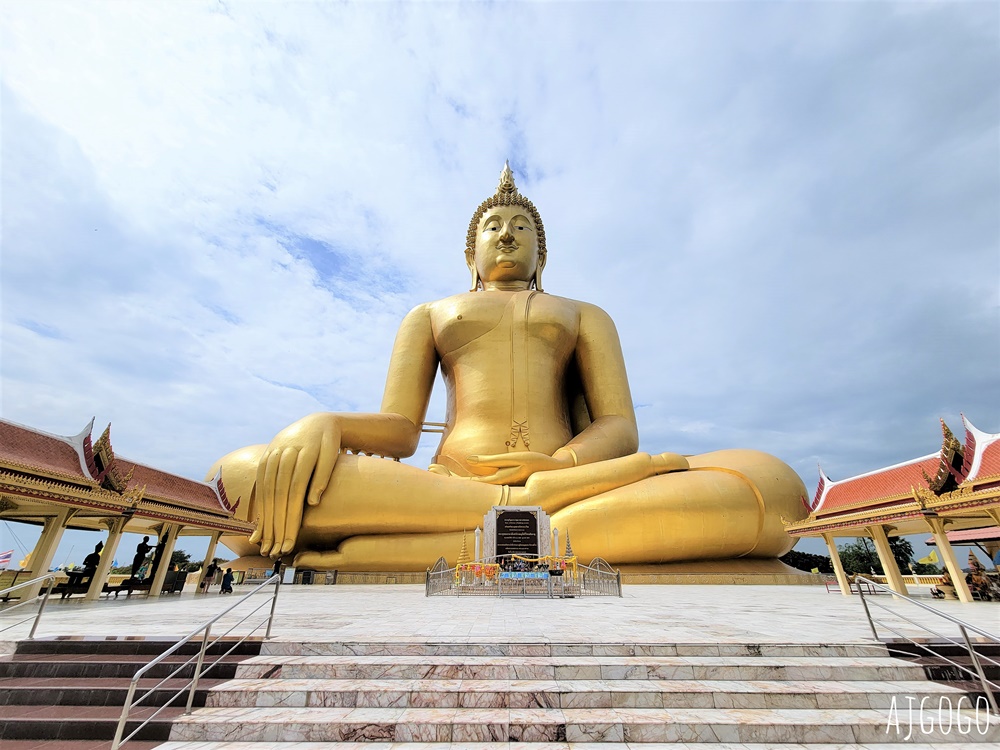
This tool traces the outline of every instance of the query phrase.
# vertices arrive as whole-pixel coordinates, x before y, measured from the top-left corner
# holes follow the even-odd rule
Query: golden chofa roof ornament
[[[514,174],[509,165],[509,160],[505,162],[495,194],[481,203],[472,217],[468,228],[465,254],[470,265],[473,268],[476,242],[480,222],[486,210],[499,206],[519,205],[525,209],[533,221],[538,239],[538,264],[534,284],[537,291],[543,291],[541,284],[541,271],[545,264],[547,256],[544,227],[540,215],[532,202],[518,191],[514,178]],[[477,283],[470,291],[476,291],[478,287]]]

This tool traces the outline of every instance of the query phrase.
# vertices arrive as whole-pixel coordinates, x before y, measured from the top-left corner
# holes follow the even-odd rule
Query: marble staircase
[[[274,641],[263,644],[261,654],[237,664],[235,678],[210,688],[203,708],[175,718],[164,750],[243,750],[286,747],[338,750],[375,747],[370,743],[424,743],[428,750],[460,745],[486,750],[520,746],[527,750],[597,743],[610,750],[640,743],[649,750],[659,743],[683,743],[701,748],[787,746],[827,747],[836,746],[975,747],[1000,744],[1000,720],[957,709],[963,690],[927,680],[922,666],[892,658],[883,644],[827,644],[455,643],[301,643]],[[922,714],[907,711],[927,698]]]
[[[126,698],[130,682],[136,671],[172,646],[177,640],[148,639],[140,637],[92,638],[68,636],[18,642],[11,653],[0,655],[0,750],[23,750],[71,748],[75,750],[106,750],[110,747]],[[193,671],[193,666],[189,666],[152,693],[144,706],[134,712],[128,731],[136,728],[159,707],[168,706],[141,731],[136,740],[125,746],[131,750],[142,750],[156,746],[168,738],[171,722],[184,712],[183,702],[167,704],[186,683]],[[195,705],[203,705],[209,689],[235,676],[237,662],[260,652],[260,640],[239,644],[201,683],[195,699]],[[150,672],[148,678],[139,681],[140,690],[150,690],[198,651],[199,643],[186,645]],[[223,641],[210,649],[210,655],[219,655],[233,644]]]

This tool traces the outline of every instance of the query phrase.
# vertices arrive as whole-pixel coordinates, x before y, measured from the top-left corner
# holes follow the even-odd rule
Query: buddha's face
[[[493,207],[485,212],[478,226],[474,260],[479,276],[484,285],[499,282],[529,282],[534,277],[539,261],[539,246],[537,232],[527,210],[519,205]]]

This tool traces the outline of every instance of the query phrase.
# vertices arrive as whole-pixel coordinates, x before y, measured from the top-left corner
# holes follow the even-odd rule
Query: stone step
[[[863,657],[888,656],[888,650],[883,644],[791,644],[773,643],[751,644],[726,643],[686,644],[664,643],[581,643],[433,642],[307,642],[274,640],[262,644],[260,653],[264,655],[314,656],[450,656],[693,656],[760,656]]]
[[[155,655],[133,654],[90,656],[86,654],[16,654],[0,656],[0,678],[55,678],[59,679],[72,678],[90,679],[105,678],[131,678],[138,669],[152,661]],[[146,673],[153,678],[165,678],[177,667],[188,661],[192,655],[172,655]],[[210,673],[211,677],[227,679],[235,676],[236,665],[248,657],[231,655],[222,658],[219,664]],[[193,674],[194,660],[176,676],[189,678]]]
[[[147,661],[174,646],[183,637],[167,638],[72,636],[52,636],[17,642],[15,653],[19,655],[38,654],[50,655],[61,654],[85,655],[89,657],[104,655],[145,655],[149,657]],[[255,655],[260,653],[262,638],[249,638],[238,644],[225,639],[209,646],[207,653],[216,655],[230,651],[236,655]],[[183,645],[174,653],[186,655],[196,654],[202,644],[198,641],[192,641]]]
[[[285,678],[296,679],[449,679],[490,680],[868,680],[876,681],[919,680],[924,676],[923,667],[887,657],[838,657],[788,656],[784,657],[702,656],[515,657],[511,656],[263,656],[248,658],[237,667],[236,677],[243,679]]]
[[[552,743],[510,742],[442,743],[422,743],[418,746],[403,743],[381,742],[271,742],[266,747],[275,750],[596,750],[591,743],[556,742]],[[643,750],[682,750],[694,746],[701,750],[815,750],[845,750],[844,744],[816,743],[787,745],[770,743],[742,743],[738,744],[706,742],[697,744],[657,743],[643,743]],[[157,750],[248,750],[257,746],[246,742],[196,742],[170,741],[157,746]],[[852,750],[899,750],[901,745],[892,743],[851,743]],[[949,750],[984,750],[992,745],[985,743],[959,743],[948,744]],[[905,750],[938,750],[939,745],[912,741],[905,744]],[[635,750],[631,744],[609,742],[600,744],[600,750]],[[10,750],[35,750],[31,748],[11,747]],[[89,746],[81,750],[92,750]]]
[[[8,678],[0,680],[0,706],[13,705],[43,705],[116,706],[121,707],[125,702],[131,680],[126,678],[103,678],[81,679],[59,678]],[[188,684],[188,679],[169,679],[145,701],[151,705],[163,705]],[[199,706],[205,705],[206,692],[213,687],[227,683],[220,679],[201,679],[195,695],[194,705]],[[140,693],[157,686],[162,680],[144,678],[139,681],[138,686]],[[182,704],[186,703],[187,694],[186,690],[181,699]]]
[[[57,750],[61,747],[71,747],[77,750],[105,750],[114,736],[131,679],[137,670],[173,645],[162,640],[68,637],[19,642],[11,654],[0,656],[0,746],[5,750],[17,750],[17,745],[34,750]],[[237,662],[259,652],[259,643],[251,643],[245,649],[242,643],[235,650],[244,653],[225,656],[201,683],[195,697],[195,705],[203,704],[208,688],[234,677]],[[151,747],[153,743],[167,739],[171,720],[182,712],[187,696],[185,692],[182,704],[163,709],[138,735],[139,742],[126,745],[129,750]],[[173,696],[188,680],[174,677],[145,699],[145,705],[132,713],[128,731],[135,729],[140,721]],[[149,676],[140,681],[140,688],[152,688],[175,669],[196,655],[199,644],[187,644],[181,650],[150,671]],[[221,654],[236,644],[224,640],[214,650]],[[180,673],[185,678],[193,673],[192,663]]]
[[[268,707],[258,708],[202,708],[190,715],[175,718],[169,738],[176,741],[246,741],[259,743],[328,741],[401,742],[511,742],[740,743],[839,743],[843,744],[901,742],[913,739],[938,745],[960,742],[1000,742],[1000,719],[979,717],[981,730],[975,730],[975,716],[967,711],[938,713],[932,709],[922,714],[928,731],[908,725],[903,711],[897,727],[890,727],[890,713],[884,710],[780,709],[641,709],[637,708],[559,709],[323,708]],[[956,719],[960,721],[977,735],[960,734],[954,726]],[[948,732],[940,731],[939,718],[948,720]]]
[[[963,644],[955,643],[947,643],[935,640],[913,642],[909,641],[890,641],[886,645],[891,655],[910,656],[922,656],[927,655],[931,652],[938,655],[949,656],[966,656],[968,652]],[[1000,661],[1000,643],[986,642],[978,640],[974,637],[973,644],[977,653],[996,660]]]
[[[32,739],[28,740],[3,740],[2,750],[110,750],[112,746],[111,740],[89,740],[85,739],[67,740],[43,740]],[[124,746],[128,750],[151,750],[162,747],[164,743],[158,740],[150,741],[142,741],[132,740]]]
[[[121,706],[39,706],[7,705],[0,714],[0,745],[6,750],[8,740],[55,740],[92,741],[113,739],[121,713]],[[166,740],[169,736],[171,722],[181,715],[185,709],[181,708],[165,708],[143,728],[136,738],[142,740]],[[133,731],[141,721],[149,717],[156,709],[141,707],[134,710],[127,725],[126,733]]]
[[[232,680],[211,688],[204,705],[215,707],[267,707],[516,708],[826,708],[890,709],[894,696],[913,696],[918,703],[924,696],[936,703],[939,698],[949,698],[955,705],[964,692],[953,687],[925,681],[821,681],[577,680],[555,681],[426,680],[418,679],[376,680],[272,679],[264,680]]]

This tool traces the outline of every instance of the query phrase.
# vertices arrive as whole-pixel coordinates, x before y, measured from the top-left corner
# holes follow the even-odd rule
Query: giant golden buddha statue
[[[597,306],[543,293],[541,279],[547,256],[543,223],[534,205],[518,191],[506,164],[496,193],[479,206],[470,222],[465,253],[472,276],[472,291],[417,306],[404,318],[396,338],[379,413],[318,413],[307,416],[278,433],[269,444],[245,448],[223,457],[208,474],[220,468],[230,497],[241,497],[240,515],[258,524],[251,538],[223,540],[237,553],[290,558],[300,567],[348,570],[423,570],[441,555],[457,553],[465,530],[477,528],[492,505],[539,506],[552,516],[551,525],[571,535],[575,553],[585,561],[599,556],[616,565],[656,565],[668,562],[776,558],[794,546],[780,521],[803,518],[805,487],[792,469],[774,457],[752,450],[725,450],[694,456],[639,453],[637,425],[621,347],[612,319]],[[397,461],[415,453],[438,367],[447,387],[447,412],[443,435],[433,464],[426,471]]]

